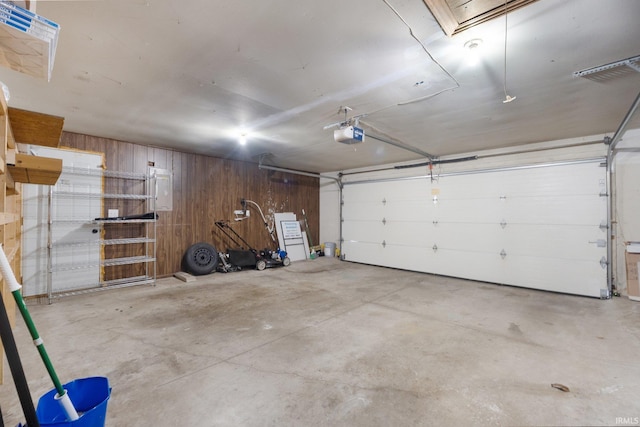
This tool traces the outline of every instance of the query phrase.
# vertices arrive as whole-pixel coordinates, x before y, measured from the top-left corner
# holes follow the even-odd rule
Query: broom
[[[69,421],[79,420],[79,416],[65,389],[63,387],[55,371],[44,346],[43,341],[39,335],[20,292],[21,286],[17,281],[3,248],[0,244],[0,270],[14,298],[28,329],[48,372],[57,392],[55,398],[61,405]]]

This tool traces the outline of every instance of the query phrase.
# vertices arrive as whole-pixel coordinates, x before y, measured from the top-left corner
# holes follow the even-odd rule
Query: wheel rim
[[[212,257],[210,251],[204,248],[199,248],[194,254],[194,260],[197,265],[202,266],[208,266],[212,261]]]

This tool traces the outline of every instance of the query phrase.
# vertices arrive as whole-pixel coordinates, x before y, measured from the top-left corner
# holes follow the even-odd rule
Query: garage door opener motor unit
[[[352,145],[353,144],[364,142],[365,133],[363,129],[355,126],[346,126],[339,129],[334,130],[334,137],[335,141],[340,143]]]

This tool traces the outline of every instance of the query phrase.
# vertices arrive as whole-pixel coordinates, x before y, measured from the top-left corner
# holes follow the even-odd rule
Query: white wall
[[[606,156],[606,147],[602,142],[605,134],[563,140],[534,143],[523,146],[443,157],[442,160],[477,155],[480,159],[472,161],[439,165],[433,168],[433,174],[470,170],[567,160],[601,157]],[[622,152],[617,155],[615,162],[614,197],[617,193],[614,220],[618,221],[618,234],[613,263],[616,287],[624,293],[626,289],[626,282],[623,241],[640,241],[640,152]],[[320,242],[332,241],[338,243],[340,236],[340,202],[338,186],[333,180],[320,179]],[[427,167],[385,170],[400,164],[392,164],[363,169],[344,171],[343,182],[407,176],[426,175],[430,173]],[[619,148],[640,147],[640,129],[627,131]],[[422,163],[421,159],[404,164]],[[376,170],[372,172],[358,173],[365,171]]]
[[[615,189],[614,188],[615,205],[613,214],[614,228],[617,237],[614,248],[617,254],[615,258],[615,280],[617,288],[624,294],[626,290],[625,243],[631,241],[640,242],[640,129],[626,131],[617,148],[621,150],[615,157],[613,165]]]
[[[322,178],[320,180],[320,243],[333,242],[338,245],[340,236],[340,193],[337,183],[333,180]],[[325,175],[333,175],[337,177],[337,174],[322,174]]]

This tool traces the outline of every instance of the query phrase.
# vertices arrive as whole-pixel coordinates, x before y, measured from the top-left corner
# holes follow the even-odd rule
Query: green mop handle
[[[77,420],[79,417],[59,379],[55,371],[44,346],[43,340],[40,337],[20,292],[21,287],[18,283],[1,244],[0,247],[0,270],[11,292],[28,329],[35,345],[55,386],[57,393],[56,399],[58,399],[65,410],[68,418],[72,421]]]

